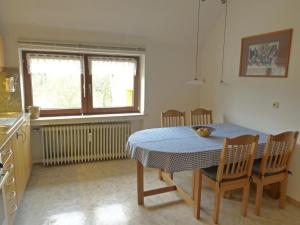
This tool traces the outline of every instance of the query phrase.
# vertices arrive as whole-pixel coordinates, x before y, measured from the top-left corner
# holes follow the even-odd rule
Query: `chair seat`
[[[260,175],[260,171],[259,173],[261,159],[256,159],[253,164],[252,171],[252,173],[256,175]],[[270,176],[275,175],[284,171],[278,171],[280,172],[272,173],[265,173],[264,176]]]
[[[217,172],[218,170],[218,166],[211,166],[213,167],[203,168],[202,170],[203,174],[204,174],[208,177],[215,181],[216,181]]]
[[[261,159],[256,159],[253,163],[252,172],[253,174],[258,175],[259,175],[260,163]]]
[[[218,166],[211,166],[213,167],[203,168],[202,170],[203,174],[210,178],[211,179],[215,181],[217,180],[216,178],[217,176]],[[243,177],[239,177],[230,179],[226,179],[223,181],[231,181],[241,179],[247,177],[245,176],[241,176]]]

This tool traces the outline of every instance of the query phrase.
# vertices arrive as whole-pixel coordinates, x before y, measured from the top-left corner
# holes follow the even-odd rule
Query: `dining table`
[[[201,137],[196,131],[193,126],[183,126],[175,127],[155,128],[147,129],[135,132],[129,137],[126,146],[126,150],[130,158],[136,160],[137,170],[137,193],[139,205],[144,205],[144,198],[148,196],[159,194],[172,191],[176,191],[183,200],[193,208],[195,218],[199,219],[200,215],[202,176],[201,169],[219,165],[220,156],[225,138],[231,138],[243,135],[259,135],[259,140],[255,158],[262,158],[264,149],[268,136],[266,133],[231,123],[220,123],[216,124],[205,125],[215,130],[207,137]],[[144,167],[160,169],[162,178],[168,186],[144,191]],[[186,171],[187,170],[193,171],[193,182],[192,186],[193,192],[191,196],[178,185],[174,182],[172,174],[176,172]]]

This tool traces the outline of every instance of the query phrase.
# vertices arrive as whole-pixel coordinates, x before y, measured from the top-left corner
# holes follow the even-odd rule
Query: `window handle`
[[[88,85],[89,89],[89,93],[92,94],[92,84],[91,83]]]

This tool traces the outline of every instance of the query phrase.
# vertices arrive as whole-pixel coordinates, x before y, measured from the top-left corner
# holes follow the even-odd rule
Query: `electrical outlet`
[[[279,107],[279,102],[277,101],[273,101],[272,106],[274,108],[278,109]]]

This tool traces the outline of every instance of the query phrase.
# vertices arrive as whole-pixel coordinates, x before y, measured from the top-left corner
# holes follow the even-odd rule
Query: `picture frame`
[[[284,30],[268,33],[253,36],[242,38],[241,45],[240,70],[239,75],[241,77],[258,77],[281,78],[286,78],[288,75],[288,70],[290,54],[292,37],[293,29]]]

